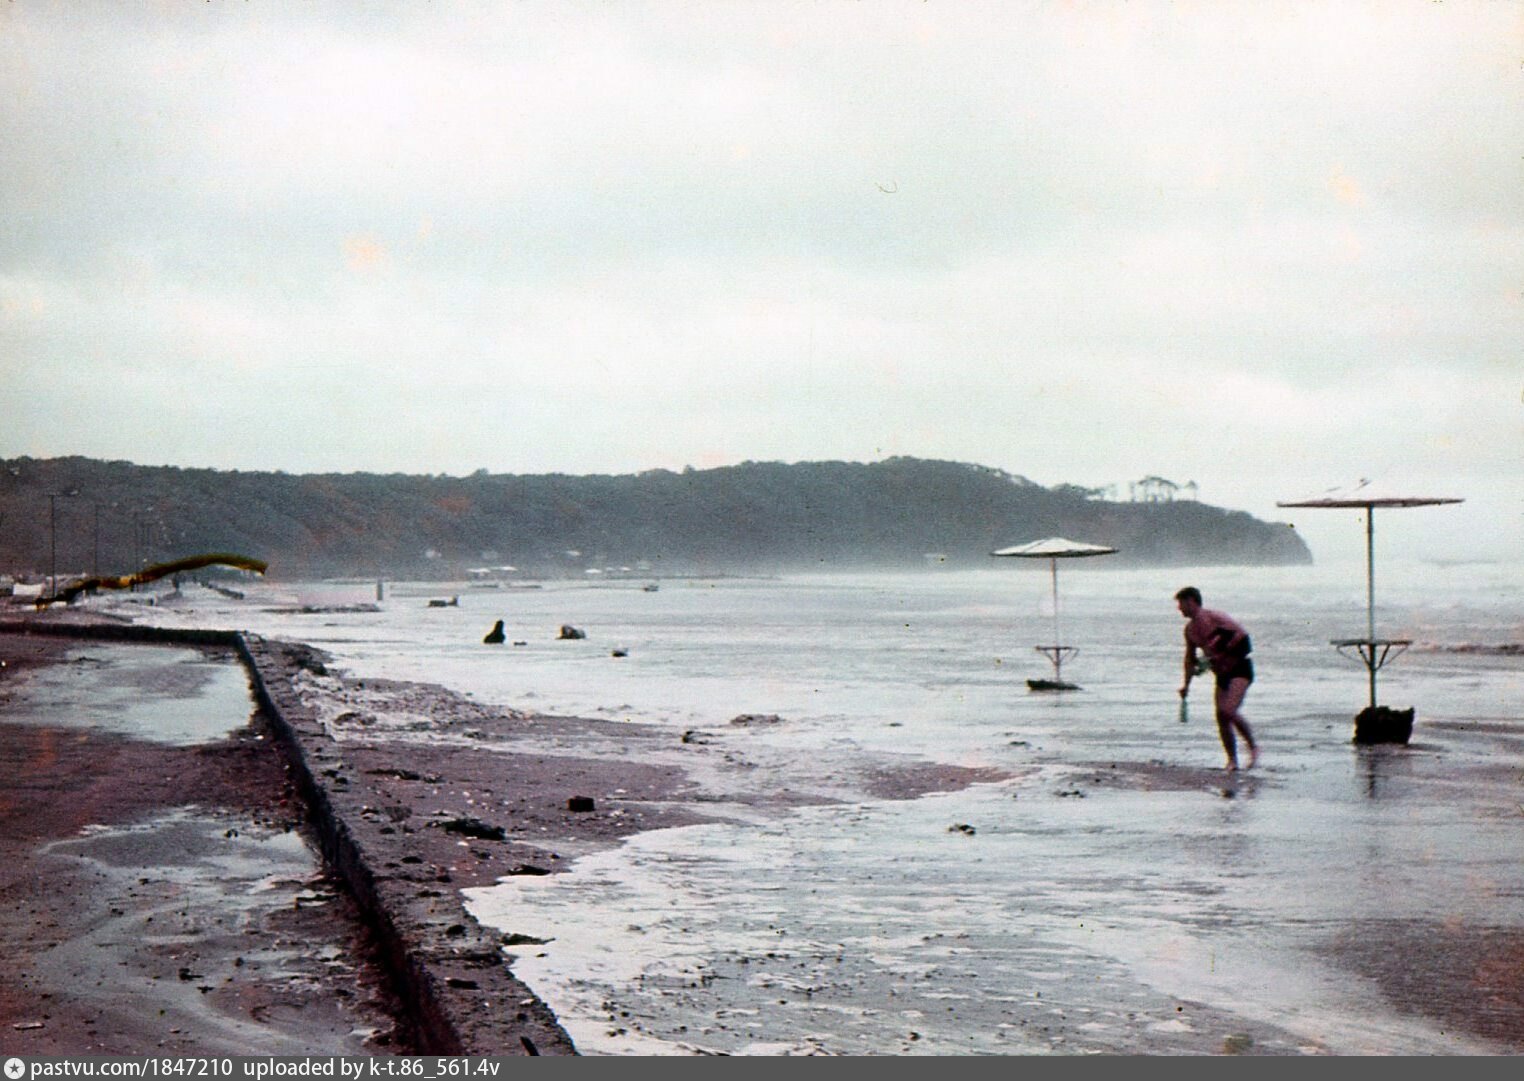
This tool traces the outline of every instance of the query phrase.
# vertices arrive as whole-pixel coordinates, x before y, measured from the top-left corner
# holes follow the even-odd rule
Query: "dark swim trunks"
[[[1231,668],[1226,671],[1215,671],[1216,686],[1221,689],[1226,689],[1233,680],[1242,678],[1252,684],[1254,680],[1254,671],[1252,661],[1248,657],[1236,658]]]

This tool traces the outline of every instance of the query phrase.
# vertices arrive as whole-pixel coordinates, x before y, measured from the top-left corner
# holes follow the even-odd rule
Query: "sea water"
[[[86,728],[178,746],[191,746],[225,737],[245,725],[252,711],[248,676],[239,666],[210,659],[196,648],[96,642],[67,649],[58,663],[31,672],[19,686],[7,688],[6,715],[11,722],[66,728]]]
[[[1353,748],[1352,717],[1368,700],[1367,672],[1329,644],[1367,633],[1364,564],[1277,568],[1122,569],[1088,559],[1059,565],[1057,613],[1047,564],[983,571],[713,579],[555,582],[501,589],[390,583],[377,604],[370,583],[260,584],[236,605],[209,593],[160,606],[154,621],[228,625],[319,645],[352,675],[435,681],[497,704],[549,713],[641,721],[681,732],[721,731],[739,714],[777,714],[781,723],[747,729],[747,752],[803,769],[878,756],[1000,769],[1011,779],[923,797],[728,814],[725,821],[642,834],[552,877],[511,879],[467,895],[482,922],[544,943],[515,948],[515,972],[548,1001],[585,1053],[969,1053],[1218,1050],[1230,1039],[1273,1050],[1422,1053],[1496,1048],[1387,1002],[1376,985],[1334,962],[1334,946],[1363,925],[1524,928],[1524,810],[1517,787],[1524,767],[1524,659],[1498,648],[1524,641],[1518,566],[1400,563],[1378,566],[1376,634],[1414,643],[1379,675],[1380,702],[1418,710],[1409,747]],[[1189,583],[1251,630],[1258,677],[1243,709],[1265,749],[1261,766],[1245,779],[1178,782],[1222,765],[1206,678],[1180,710],[1181,626],[1172,593]],[[1035,645],[1077,646],[1062,675],[1084,689],[1062,694],[1029,693],[1025,680],[1054,675]],[[1116,768],[1186,770],[1168,785],[1109,783]],[[495,620],[503,619],[509,645],[480,644]],[[562,623],[585,630],[585,640],[557,640]]]

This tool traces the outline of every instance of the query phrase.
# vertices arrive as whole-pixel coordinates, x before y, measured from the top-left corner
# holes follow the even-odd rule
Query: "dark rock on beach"
[[[783,719],[778,714],[742,714],[733,718],[729,723],[733,726],[742,727],[765,726],[777,725],[783,723]]]

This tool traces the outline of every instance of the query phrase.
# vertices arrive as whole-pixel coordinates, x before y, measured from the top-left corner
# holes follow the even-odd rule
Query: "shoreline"
[[[637,832],[722,819],[725,804],[784,807],[861,798],[905,799],[1005,777],[995,770],[914,763],[886,765],[778,792],[759,779],[709,792],[700,776],[727,755],[710,755],[704,733],[688,733],[675,745],[670,733],[635,723],[540,715],[487,707],[438,685],[348,677],[330,670],[328,655],[310,646],[231,632],[161,628],[63,611],[0,621],[0,650],[7,682],[38,666],[60,664],[71,643],[113,642],[184,646],[236,656],[249,674],[254,726],[223,742],[236,748],[257,746],[263,725],[283,754],[284,772],[250,770],[245,756],[202,753],[198,761],[210,771],[201,803],[228,802],[216,785],[277,787],[282,829],[304,823],[349,911],[323,932],[343,937],[346,921],[361,932],[349,951],[369,954],[370,1011],[395,1013],[393,1030],[356,1053],[577,1054],[571,1039],[544,1001],[513,975],[511,947],[533,940],[483,927],[466,908],[463,890],[514,875],[552,874],[569,867],[577,855],[608,847]],[[59,1040],[111,1039],[81,1019],[33,1028],[25,983],[0,984],[0,1014],[37,1053],[78,1051]],[[34,921],[51,883],[41,875],[5,883],[13,902],[8,934],[20,949],[46,952],[49,927]],[[118,806],[97,805],[107,821],[131,823],[176,805],[177,789]],[[38,769],[33,776],[40,804],[67,797],[65,779]],[[114,742],[151,760],[167,756],[146,743],[118,738]],[[577,745],[621,745],[616,754],[576,753]],[[23,862],[37,846],[24,837],[9,846]],[[146,1030],[123,1037],[131,1045],[152,1047]],[[55,842],[86,823],[57,823]],[[48,758],[17,741],[21,757]],[[737,717],[738,730],[767,718]],[[196,1047],[194,1032],[171,1033]],[[103,763],[103,789],[116,768]]]
[[[1085,820],[1079,809],[1148,794],[1150,813],[1199,812],[1203,795],[1224,815],[1238,803],[1287,810],[1287,794],[1311,791],[1298,779],[1323,756],[1282,757],[1226,786],[1221,771],[1151,757],[1152,751],[1097,758],[1024,752],[1019,758],[1044,769],[1031,775],[936,765],[926,759],[861,756],[827,763],[763,754],[761,734],[776,717],[745,715],[678,734],[672,726],[550,715],[491,706],[439,684],[350,676],[309,645],[249,638],[249,645],[271,651],[259,667],[299,725],[312,779],[399,917],[434,921],[433,938],[420,934],[416,954],[443,974],[427,991],[458,998],[466,1022],[493,1041],[494,1053],[529,1053],[502,1045],[521,1018],[503,1015],[481,992],[480,971],[519,967],[518,954],[548,933],[514,916],[490,929],[460,918],[462,892],[518,875],[552,874],[644,831],[696,822],[748,829],[762,814],[921,796],[992,781],[1000,799],[1019,798],[1024,820],[1036,815],[1060,833]],[[1346,912],[1337,923],[1266,925],[1294,934],[1314,971],[1326,971],[1345,1004],[1368,1001],[1402,1046],[1420,1046],[1399,1025],[1433,1034],[1435,1050],[1508,1054],[1524,1049],[1524,932],[1504,918],[1441,907],[1393,914]],[[1184,1008],[1198,1029],[1149,1027],[1146,1014],[1114,1019],[1115,1036],[1096,1036],[1106,994],[1078,969],[1043,999],[1069,1011],[1039,1038],[1058,1052],[1085,1047],[1138,1054],[1325,1054],[1341,1047],[1378,1048],[1335,1026],[1330,1042],[1279,1025],[1280,1002],[1254,1004],[1209,980],[1185,979],[1164,993],[1164,1009]],[[1383,802],[1359,804],[1384,817],[1413,814],[1461,783],[1505,784],[1519,776],[1515,758],[1487,761],[1482,748],[1507,752],[1512,730],[1428,717],[1431,740],[1400,750],[1353,751],[1353,774],[1336,767],[1329,777],[1382,787]],[[729,1021],[707,1040],[696,1026],[682,1042],[671,1035],[689,1016],[610,1021],[631,1030],[631,1043],[598,1040],[589,1010],[530,957],[522,965],[557,996],[592,1053],[671,1053],[748,1052]],[[74,640],[200,641],[208,649],[232,649],[215,632],[170,630],[102,619],[101,614],[57,611],[27,622],[27,634],[0,634],[0,646]],[[598,945],[619,949],[618,912],[601,924],[594,899],[589,929]],[[1305,865],[1290,851],[1275,859],[1265,886],[1294,889],[1285,874]],[[758,979],[759,958],[716,958],[738,982]],[[439,969],[479,934],[486,943],[465,971]],[[981,848],[1002,834],[992,821],[948,818],[977,824]],[[1405,866],[1417,885],[1443,885],[1423,870],[1428,858]],[[1478,804],[1481,813],[1512,818],[1516,802]],[[755,1003],[778,1012],[797,1008],[792,994]],[[931,1054],[932,1038],[921,1038],[897,1050]],[[592,896],[593,882],[575,882],[569,900]],[[593,800],[592,812],[569,808],[574,796]],[[881,1040],[861,1053],[896,1052]],[[543,1002],[520,981],[525,1001]],[[1344,742],[1315,739],[1325,752]],[[1286,819],[1287,839],[1303,828]],[[705,1010],[698,1000],[677,1008]]]
[[[2,634],[0,656],[7,662],[0,688],[0,755],[8,780],[0,798],[0,934],[7,965],[0,975],[0,1023],[12,1052],[33,1054],[384,1053],[410,1046],[390,985],[375,958],[375,943],[345,891],[314,856],[314,840],[282,755],[256,721],[214,741],[181,747],[88,728],[59,728],[17,721],[12,714],[17,676],[58,664],[93,668],[90,657],[71,658],[77,638]]]
[[[191,646],[233,652],[250,676],[253,721],[267,730],[283,762],[277,768],[267,752],[258,770],[251,767],[248,753],[227,760],[215,753],[198,756],[209,776],[202,782],[137,800],[69,799],[78,771],[58,772],[59,754],[12,740],[12,752],[46,763],[33,771],[35,804],[73,803],[112,820],[140,826],[144,816],[172,806],[225,805],[227,788],[273,788],[287,831],[303,824],[347,910],[321,932],[343,938],[346,923],[358,929],[383,1009],[394,1014],[394,1032],[368,1048],[353,1040],[341,1053],[572,1054],[575,1050],[551,1013],[507,968],[498,941],[466,913],[457,891],[447,887],[464,868],[454,853],[456,839],[440,830],[419,831],[380,823],[370,806],[365,778],[386,772],[380,756],[349,746],[340,753],[293,685],[300,676],[322,666],[317,653],[304,646],[246,640],[242,635],[99,622],[31,620],[0,626],[9,680],[28,669],[61,662],[69,643],[113,641]],[[88,1031],[114,1051],[112,1038],[80,1017],[44,1025],[24,980],[0,987],[0,1005],[17,1035],[31,1034],[29,1051],[84,1051],[58,1042]],[[48,908],[54,881],[22,872],[5,883],[15,919],[7,921],[10,940],[39,939],[30,950],[40,956],[55,948],[55,927],[36,916]],[[175,755],[137,740],[103,739],[123,748],[101,780],[109,788],[115,774],[140,770],[144,761],[170,759],[169,771],[183,780],[187,771],[178,762],[203,748]],[[48,831],[48,841],[62,840],[86,824],[76,816]],[[141,1048],[147,1036],[118,1016],[121,1040]],[[225,742],[249,748],[263,737],[252,728]],[[181,1028],[171,1032],[189,1047],[206,1046],[201,1038]],[[35,729],[37,744],[58,744],[57,730]],[[41,1000],[61,1003],[69,995],[50,988]],[[26,856],[30,839],[22,837],[11,846]],[[260,807],[257,790],[241,802]],[[300,1040],[304,1026],[299,1019],[292,1023]]]

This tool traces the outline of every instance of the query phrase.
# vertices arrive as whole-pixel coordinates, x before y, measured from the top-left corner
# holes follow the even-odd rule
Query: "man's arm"
[[[1246,645],[1249,639],[1247,631],[1240,625],[1230,620],[1224,620],[1212,631],[1213,652],[1216,656],[1223,657],[1248,655]]]
[[[1197,667],[1197,648],[1188,638],[1185,644],[1183,665],[1184,673],[1183,683],[1179,689],[1179,696],[1183,699],[1187,697],[1191,683],[1196,673]]]

